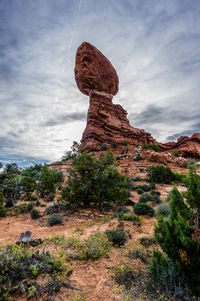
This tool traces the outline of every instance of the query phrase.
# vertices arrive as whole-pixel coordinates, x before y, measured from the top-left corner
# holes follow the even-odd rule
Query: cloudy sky
[[[85,127],[89,98],[79,92],[74,79],[74,65],[76,49],[84,41],[88,41],[97,47],[102,53],[108,57],[117,71],[120,83],[119,92],[112,102],[122,104],[128,112],[128,116],[133,126],[141,128],[152,133],[155,138],[161,141],[175,140],[179,135],[190,135],[194,132],[200,132],[200,0],[66,0],[0,0],[0,159],[39,159],[55,160],[61,157],[65,151],[70,149],[73,140],[79,141]]]

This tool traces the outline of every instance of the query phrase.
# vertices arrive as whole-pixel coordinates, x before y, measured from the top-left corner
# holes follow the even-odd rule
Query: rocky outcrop
[[[127,118],[127,113],[122,106],[113,104],[112,102],[112,98],[118,91],[118,77],[114,68],[107,58],[95,47],[88,43],[84,42],[78,49],[76,55],[75,77],[77,85],[82,93],[90,96],[90,105],[87,118],[87,125],[81,140],[83,150],[89,152],[99,150],[99,146],[104,143],[110,144],[113,142],[122,143],[126,140],[131,144],[136,144],[151,143],[155,141],[150,134],[142,130],[130,126],[129,120]]]
[[[191,157],[200,158],[200,134],[196,133],[191,137],[180,137],[177,142],[159,143],[148,133],[143,130],[132,127],[127,118],[127,113],[122,106],[113,104],[112,101],[113,96],[117,94],[119,82],[116,71],[109,60],[95,47],[89,43],[83,42],[78,49],[76,54],[75,75],[76,82],[78,87],[82,93],[88,95],[90,98],[90,104],[87,117],[87,123],[86,128],[82,136],[81,142],[83,151],[90,152],[97,151],[103,143],[110,144],[114,143],[122,144],[125,140],[129,142],[129,145],[157,143],[162,152],[174,150],[175,149],[179,149],[182,155],[186,157]],[[167,161],[165,156],[153,153],[150,157],[151,162],[165,163]]]

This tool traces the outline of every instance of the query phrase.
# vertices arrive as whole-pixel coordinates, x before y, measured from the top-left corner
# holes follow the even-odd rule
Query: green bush
[[[136,215],[136,214],[128,212],[129,213],[125,213],[122,218],[122,220],[129,221],[133,221],[134,223],[141,224],[141,218]]]
[[[62,222],[62,217],[57,215],[55,213],[51,215],[50,215],[47,220],[49,226],[52,226],[56,224],[61,224]]]
[[[0,217],[5,217],[6,215],[6,208],[4,206],[4,197],[3,192],[0,191]]]
[[[128,146],[129,142],[126,140],[125,140],[121,143],[123,144],[121,145]]]
[[[30,215],[31,213],[31,218],[34,219],[38,219],[41,215],[40,216],[40,211],[36,209],[32,209]]]
[[[156,144],[152,143],[148,146],[151,148],[155,151],[158,152],[160,151],[159,146]]]
[[[133,209],[135,213],[135,214],[140,215],[147,215],[151,217],[153,217],[155,215],[155,211],[152,207],[145,203],[137,203],[139,204],[135,204],[133,208]]]
[[[200,281],[200,252],[199,245],[198,241],[193,238],[193,236],[195,229],[191,222],[194,215],[192,210],[185,203],[182,196],[176,187],[171,191],[170,208],[170,216],[168,220],[165,220],[162,216],[158,216],[158,222],[155,228],[154,232],[155,238],[167,256],[173,263],[177,269],[179,269],[184,277],[186,278],[188,286],[192,289],[195,294],[200,294],[200,289],[199,285]]]
[[[15,298],[17,294],[18,295],[24,294],[23,299],[31,292],[30,285],[32,279],[34,278],[34,283],[36,283],[36,287],[38,287],[36,280],[37,275],[41,275],[47,278],[48,282],[44,286],[50,287],[54,294],[56,290],[59,291],[63,284],[66,280],[66,278],[72,271],[68,264],[63,262],[60,257],[53,257],[50,253],[45,251],[39,252],[39,250],[35,252],[27,248],[27,246],[14,244],[15,245],[8,245],[5,247],[0,247],[0,300],[12,300],[12,293]],[[43,290],[43,285],[39,287]],[[46,296],[45,301],[49,298]]]
[[[157,210],[158,214],[163,215],[161,216],[168,217],[170,214],[170,207],[168,203],[162,203],[162,204],[158,206]]]
[[[101,150],[99,151],[106,151],[107,149],[107,144],[105,143],[101,145],[100,145],[99,149]]]
[[[117,142],[113,142],[112,141],[111,146],[113,149],[117,148],[118,144]]]
[[[186,284],[186,280],[182,272],[178,263],[174,262],[170,259],[162,254],[160,251],[156,250],[153,251],[153,256],[150,265],[150,270],[152,274],[152,276],[158,287],[158,289],[162,289],[164,292],[171,293],[171,295],[182,299],[186,294],[185,292]]]
[[[118,208],[118,210],[113,212],[113,216],[118,218],[119,220],[123,218],[124,214],[129,212],[129,209],[125,207],[122,207]]]
[[[131,180],[134,181],[141,181],[142,180],[140,176],[135,176],[134,178],[133,176]]]
[[[38,190],[40,193],[41,197],[48,197],[52,192],[54,195],[56,188],[55,183],[54,174],[53,170],[45,165],[46,166],[43,166],[41,171],[40,180],[38,184]]]
[[[106,154],[101,154],[100,158],[93,158],[90,154],[84,153],[78,157],[73,160],[72,166],[69,170],[69,176],[67,184],[62,190],[61,193],[62,200],[68,205],[74,205],[86,207],[90,206],[92,203],[100,208],[107,206],[112,206],[115,204],[123,204],[128,201],[129,191],[129,179],[123,175],[121,175],[115,167],[113,153],[108,151]]]
[[[157,165],[159,166],[152,166],[147,168],[149,179],[150,182],[159,183],[168,184],[172,184],[170,183],[177,180],[177,176],[174,174],[170,168],[171,167],[165,167],[161,165]]]
[[[139,258],[140,259],[145,263],[147,263],[148,255],[144,247],[140,246],[135,246],[137,247],[132,248],[134,247],[128,248],[128,255],[131,259],[135,259]]]
[[[146,143],[144,143],[142,147],[145,149],[148,149],[149,147],[150,146]]]
[[[156,241],[154,237],[144,236],[139,239],[141,244],[145,247],[147,248],[152,245],[156,243]]]
[[[99,258],[108,256],[111,251],[112,244],[109,241],[107,236],[99,232],[93,232],[89,237],[82,240],[78,238],[74,237],[70,237],[63,245],[64,250],[67,250],[66,254],[68,258],[84,260],[89,259],[97,259]]]
[[[147,193],[143,193],[140,198],[139,201],[139,203],[143,203],[150,202],[153,200],[153,196],[151,194]]]
[[[113,245],[114,246],[120,246],[125,244],[126,242],[128,237],[127,233],[124,229],[120,228],[116,229],[106,230],[105,234],[107,235],[108,239]]]
[[[173,153],[174,156],[179,157],[180,155],[180,151],[178,149],[174,149],[172,153]]]
[[[137,188],[136,191],[139,195],[142,195],[144,192],[145,191],[141,188]]]
[[[120,265],[117,269],[113,278],[114,278],[116,282],[120,285],[126,286],[125,287],[126,289],[130,289],[134,280],[135,280],[135,272],[132,266],[127,264],[123,264],[125,265]]]

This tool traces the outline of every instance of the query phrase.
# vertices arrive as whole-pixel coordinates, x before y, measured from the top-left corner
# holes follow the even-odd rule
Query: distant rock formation
[[[83,151],[89,152],[98,151],[101,144],[111,144],[114,142],[122,145],[124,141],[128,141],[129,145],[157,143],[161,151],[169,151],[178,148],[183,156],[200,158],[200,133],[193,134],[191,138],[185,136],[178,139],[178,142],[170,142],[165,144],[159,143],[148,133],[143,130],[131,126],[127,117],[127,113],[121,105],[116,105],[112,103],[113,96],[117,94],[119,82],[116,71],[109,60],[95,47],[89,43],[83,42],[77,50],[75,68],[75,77],[77,85],[81,92],[90,97],[90,104],[87,117],[87,124],[83,134],[81,142]]]
[[[128,144],[149,143],[155,142],[151,135],[143,130],[138,129],[131,126],[127,117],[127,113],[121,105],[116,105],[112,103],[113,95],[116,95],[118,91],[118,77],[114,68],[108,59],[95,47],[89,43],[85,42],[78,48],[76,55],[75,78],[78,86],[81,92],[90,96],[90,105],[87,118],[87,125],[81,140],[83,151],[90,152],[98,150],[100,145],[104,143],[112,144],[110,143],[115,142],[120,144],[126,140],[130,143]]]

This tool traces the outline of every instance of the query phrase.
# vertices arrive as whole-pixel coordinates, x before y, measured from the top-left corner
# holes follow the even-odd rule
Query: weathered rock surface
[[[143,142],[150,143],[155,141],[150,134],[142,130],[131,127],[129,121],[127,118],[127,112],[119,105],[112,104],[112,98],[118,91],[118,77],[114,68],[107,58],[95,47],[88,43],[84,42],[78,49],[76,54],[75,77],[78,86],[81,92],[90,96],[90,105],[87,118],[87,125],[82,137],[82,150],[89,152],[98,150],[100,145],[104,143],[110,143],[114,142],[121,143],[126,139],[130,144],[145,143]]]
[[[89,43],[83,42],[78,49],[76,55],[75,74],[75,78],[78,86],[81,92],[87,95],[90,95],[90,90],[94,90],[100,92],[111,94],[111,96],[116,95],[118,91],[118,86],[119,82],[117,74],[114,68],[108,59],[95,47]]]
[[[148,143],[146,144],[157,143],[161,151],[170,151],[174,149],[179,149],[182,155],[186,157],[191,157],[200,158],[200,133],[193,134],[191,138],[184,136],[179,138],[177,142],[159,143],[148,133],[143,130],[132,127],[127,118],[127,113],[121,105],[116,105],[112,103],[113,96],[117,94],[119,82],[117,74],[114,68],[108,59],[95,47],[89,43],[83,42],[78,49],[76,54],[75,75],[76,82],[78,87],[82,93],[90,96],[90,106],[88,112],[86,128],[82,136],[81,142],[83,151],[89,152],[98,151],[101,144],[111,144],[115,142],[121,145],[125,140],[129,142],[129,146],[139,144]],[[152,154],[150,157],[150,161],[164,164],[170,160],[162,155],[156,154]]]

